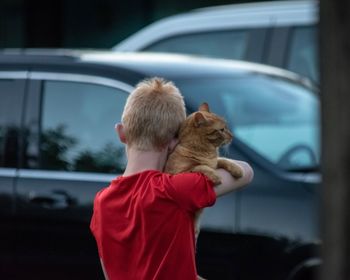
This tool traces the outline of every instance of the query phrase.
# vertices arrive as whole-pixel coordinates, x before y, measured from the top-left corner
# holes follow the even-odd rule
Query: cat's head
[[[216,147],[219,147],[226,144],[230,143],[233,137],[232,132],[228,128],[225,120],[221,117],[215,114],[210,112],[208,103],[204,103],[200,105],[198,111],[193,113],[189,116],[187,118],[182,127],[180,131],[180,136],[187,136],[188,139],[192,137],[198,140],[199,142],[204,143],[204,142],[209,143]]]

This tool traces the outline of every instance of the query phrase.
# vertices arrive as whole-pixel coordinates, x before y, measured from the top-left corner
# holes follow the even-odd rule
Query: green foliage
[[[112,173],[119,173],[123,171],[125,167],[124,153],[124,149],[113,143],[108,143],[101,148],[100,150],[94,151],[87,149],[78,152],[78,154],[68,153],[77,148],[79,144],[78,140],[66,134],[66,128],[64,125],[60,125],[53,129],[46,130],[42,133],[41,140],[41,168],[45,169],[54,170],[80,171],[85,172]]]

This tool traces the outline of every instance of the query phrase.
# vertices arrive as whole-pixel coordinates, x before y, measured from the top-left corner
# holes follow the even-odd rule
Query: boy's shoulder
[[[124,187],[130,190],[131,188],[143,186],[144,187],[150,187],[163,188],[171,191],[174,190],[180,190],[185,188],[189,190],[196,188],[205,187],[213,187],[213,182],[207,177],[201,173],[197,172],[187,172],[175,174],[171,174],[163,172],[156,170],[146,170],[141,172],[125,176],[124,175],[116,177],[111,183],[109,189],[111,190],[116,187],[120,189]]]
[[[146,170],[140,172],[125,176],[126,175],[121,175],[117,177],[111,181],[111,184],[116,184],[120,183],[124,181],[139,181],[140,179],[155,178],[165,178],[171,180],[198,180],[208,179],[206,176],[199,172],[186,172],[174,174],[172,174],[156,170]]]
[[[149,200],[152,201],[171,201],[182,208],[192,212],[202,208],[210,206],[214,204],[216,199],[216,195],[213,188],[215,186],[211,180],[201,173],[195,172],[188,173],[170,174],[154,170],[149,170],[127,176],[120,176],[113,180],[109,186],[98,193],[95,200],[95,205],[121,205],[132,197],[133,201],[140,199],[144,202]]]

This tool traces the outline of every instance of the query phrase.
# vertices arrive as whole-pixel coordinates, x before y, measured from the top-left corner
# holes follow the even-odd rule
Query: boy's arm
[[[243,175],[242,177],[238,179],[231,176],[231,174],[227,171],[223,169],[216,169],[217,173],[221,178],[222,183],[219,185],[214,186],[214,190],[216,194],[217,197],[224,195],[248,184],[253,180],[254,174],[253,170],[249,164],[243,161],[234,160],[236,164],[237,164],[241,167],[243,171]]]

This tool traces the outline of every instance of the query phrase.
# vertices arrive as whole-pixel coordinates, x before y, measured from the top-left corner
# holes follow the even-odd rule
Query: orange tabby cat
[[[218,157],[218,148],[223,145],[230,143],[233,136],[227,127],[225,120],[209,111],[208,103],[204,103],[200,106],[198,111],[188,116],[180,128],[179,133],[179,142],[174,151],[170,154],[165,167],[165,172],[172,174],[183,172],[201,172],[211,179],[215,185],[222,183],[219,177],[214,169],[221,168],[225,169],[237,178],[243,177],[243,172],[241,168],[231,160],[224,158]],[[195,225],[196,237],[198,237],[199,231],[199,216],[201,212],[200,210],[195,217]]]

